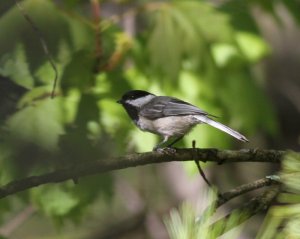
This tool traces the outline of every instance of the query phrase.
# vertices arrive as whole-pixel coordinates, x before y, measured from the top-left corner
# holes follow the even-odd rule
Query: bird
[[[210,114],[199,108],[189,103],[174,97],[166,96],[156,96],[156,95],[143,90],[129,90],[116,102],[122,105],[133,122],[140,130],[152,133],[160,136],[164,139],[153,148],[153,151],[158,151],[163,148],[163,145],[171,139],[175,140],[166,146],[166,148],[170,148],[179,141],[197,125],[200,124],[207,124],[220,130],[243,142],[250,142],[245,136],[225,125],[214,120],[215,116]]]

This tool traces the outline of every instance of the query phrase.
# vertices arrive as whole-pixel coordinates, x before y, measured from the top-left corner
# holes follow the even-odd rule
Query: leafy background
[[[299,51],[297,47],[300,20],[299,3],[295,0],[269,1],[133,1],[77,1],[23,0],[22,6],[40,30],[58,69],[59,82],[54,99],[50,99],[54,76],[54,72],[40,44],[38,37],[13,0],[0,3],[0,104],[0,119],[2,123],[0,141],[1,185],[26,176],[36,175],[91,160],[107,160],[111,157],[136,151],[141,152],[150,151],[159,137],[138,131],[132,124],[121,107],[114,102],[128,89],[143,89],[157,94],[170,95],[186,100],[219,117],[220,121],[227,124],[248,136],[252,142],[248,145],[241,145],[223,133],[204,125],[196,128],[178,146],[189,146],[194,138],[198,147],[235,148],[246,147],[265,147],[298,149],[299,125],[299,81],[298,77]],[[204,185],[200,182],[194,164],[185,163],[126,170],[112,174],[82,178],[77,185],[70,181],[55,185],[46,185],[0,200],[1,222],[0,232],[5,238],[108,238],[109,233],[120,230],[124,238],[167,238],[167,231],[162,220],[171,208],[183,201],[200,201]],[[249,164],[240,166],[208,167],[211,178],[223,190],[274,171],[266,166]],[[242,232],[244,236],[254,237],[262,220],[258,215],[257,222],[251,221]],[[94,13],[100,4],[100,16]],[[123,234],[120,224],[128,227]],[[127,222],[136,220],[136,224]],[[19,221],[15,227],[10,226]]]

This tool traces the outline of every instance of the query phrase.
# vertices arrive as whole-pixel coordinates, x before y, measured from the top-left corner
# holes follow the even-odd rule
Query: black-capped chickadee
[[[153,150],[157,150],[158,149],[171,138],[176,139],[166,147],[170,147],[181,139],[195,126],[202,123],[208,124],[223,131],[241,141],[248,142],[248,139],[244,136],[236,131],[212,119],[213,116],[193,105],[173,97],[163,96],[157,96],[148,92],[140,90],[131,90],[124,94],[121,99],[116,102],[119,103],[123,106],[131,118],[139,129],[159,135],[163,137],[163,141],[156,145]]]

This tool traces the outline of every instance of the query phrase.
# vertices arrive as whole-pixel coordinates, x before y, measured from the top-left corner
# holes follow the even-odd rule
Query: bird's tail
[[[198,115],[194,117],[197,118],[201,123],[205,123],[210,125],[232,136],[241,141],[245,142],[249,142],[249,140],[244,136],[238,132],[232,129],[225,125],[215,121],[207,117],[207,116]]]

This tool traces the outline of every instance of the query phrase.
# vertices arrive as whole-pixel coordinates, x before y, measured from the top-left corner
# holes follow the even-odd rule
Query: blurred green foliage
[[[271,50],[260,34],[250,13],[250,7],[257,1],[246,1],[246,6],[240,7],[241,1],[227,1],[219,6],[213,5],[206,1],[127,1],[138,6],[134,11],[134,17],[139,24],[132,26],[136,33],[132,36],[114,19],[122,19],[131,16],[125,12],[120,18],[118,12],[95,23],[92,14],[85,5],[91,4],[86,1],[77,1],[23,0],[22,6],[40,30],[59,71],[59,85],[54,101],[50,97],[54,74],[40,45],[39,39],[14,3],[1,7],[0,30],[0,75],[27,89],[27,91],[16,103],[18,111],[6,117],[0,139],[0,156],[1,174],[0,181],[2,185],[14,179],[62,168],[75,162],[84,164],[85,160],[105,160],[110,156],[123,154],[133,150],[144,151],[151,150],[157,137],[140,131],[133,126],[123,110],[115,101],[128,89],[143,89],[159,94],[168,94],[188,101],[219,117],[221,121],[244,133],[250,137],[260,129],[271,135],[276,135],[277,123],[272,106],[264,93],[261,77],[257,72],[259,61],[271,54]],[[96,197],[111,195],[112,183],[112,175],[106,175],[81,182],[75,186],[68,182],[57,185],[45,186],[16,195],[23,201],[34,203],[45,215],[60,220],[78,218]],[[197,147],[231,147],[232,139],[223,133],[206,126],[199,126],[184,140],[184,144],[189,145],[192,139],[197,139]],[[297,1],[282,1],[295,16],[300,16],[292,9]],[[9,200],[0,200],[0,210],[8,209]],[[116,10],[126,4],[114,2]],[[9,94],[14,95],[14,88],[7,89]],[[247,14],[237,14],[235,7]],[[266,8],[271,11],[274,0]]]
[[[278,199],[280,205],[272,206],[269,210],[263,225],[257,237],[257,238],[262,239],[267,239],[296,238],[300,238],[300,171],[300,154],[295,152],[289,152],[286,156],[284,160],[282,165],[282,169],[280,173],[280,180],[283,184],[283,192],[279,194]]]
[[[278,176],[272,175],[273,180],[278,180],[282,183],[283,190],[278,196],[277,200],[279,204],[273,206],[269,209],[262,226],[256,237],[258,239],[269,239],[300,238],[300,219],[299,215],[300,211],[300,154],[295,152],[289,152],[285,157],[282,163],[282,168]],[[211,223],[215,220],[213,216],[217,209],[214,204],[216,199],[215,193],[211,189],[207,192],[201,192],[201,200],[207,203],[206,210],[198,210],[190,205],[184,204],[178,209],[172,209],[169,216],[165,218],[165,223],[171,239],[183,239],[187,238],[191,239],[195,238],[218,238],[221,230],[226,231],[233,228],[235,229],[222,235],[222,238],[238,238],[239,228],[239,219],[243,211],[229,214],[231,216],[223,219],[217,223]],[[196,211],[198,211],[199,215],[197,220]]]
[[[217,198],[215,192],[211,189],[207,191],[202,190],[201,195],[202,201],[207,203],[206,208],[202,202],[202,209],[196,209],[192,206],[186,203],[181,205],[180,209],[172,209],[169,216],[165,218],[165,222],[169,235],[171,239],[196,239],[201,238],[214,239],[219,237],[221,231],[227,231],[226,227],[231,228],[231,225],[239,225],[238,222],[239,215],[236,213],[232,213],[229,217],[223,218],[217,223],[213,223],[215,219],[214,215],[217,209],[215,203]],[[222,234],[222,238],[238,238],[239,234],[242,228],[237,226],[235,229],[223,235]]]

